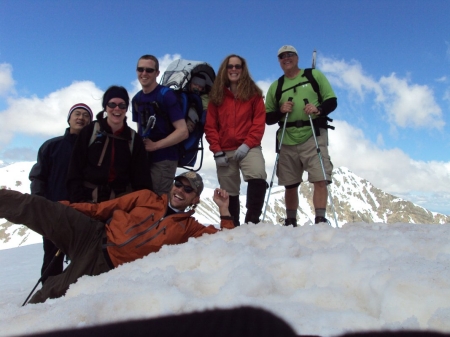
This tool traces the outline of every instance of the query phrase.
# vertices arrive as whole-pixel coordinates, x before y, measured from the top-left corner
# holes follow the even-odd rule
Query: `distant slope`
[[[428,224],[439,224],[450,223],[450,216],[429,211],[411,202],[398,198],[375,187],[368,181],[356,175],[344,166],[333,170],[333,182],[330,186],[339,226],[355,222],[405,223]],[[11,224],[4,219],[0,219],[0,249],[11,248],[24,245],[42,242],[41,236],[23,226]],[[19,191],[23,193],[30,193],[28,175],[34,162],[20,162],[0,168],[0,187]],[[284,187],[274,186],[271,191],[264,223],[280,224],[285,216],[284,199]],[[200,205],[196,209],[195,217],[202,223],[217,225],[221,220],[216,206],[212,199],[213,193],[213,188],[205,188]],[[299,206],[297,214],[299,225],[313,224],[314,212],[312,201],[313,188],[312,184],[306,182],[300,187]],[[244,219],[246,210],[245,206],[246,196],[244,195],[240,197],[241,203],[241,223]],[[330,205],[328,205],[327,216],[334,226],[334,217]]]

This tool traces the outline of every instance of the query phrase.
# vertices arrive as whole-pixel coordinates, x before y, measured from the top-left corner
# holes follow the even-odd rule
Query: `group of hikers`
[[[200,122],[182,111],[176,93],[157,83],[159,60],[154,55],[144,55],[137,61],[136,74],[142,88],[131,100],[132,121],[137,123],[137,133],[129,127],[125,118],[131,103],[126,88],[113,85],[103,95],[101,111],[94,117],[91,108],[82,102],[69,108],[67,119],[69,125],[64,135],[46,141],[39,149],[37,161],[30,173],[31,195],[9,190],[0,190],[0,216],[14,223],[23,224],[43,236],[44,252],[42,287],[31,299],[31,303],[43,302],[47,299],[63,296],[70,285],[83,275],[97,275],[157,251],[164,245],[184,243],[191,237],[198,237],[205,233],[216,233],[219,229],[213,226],[203,226],[192,216],[204,187],[202,177],[193,170],[176,175],[179,157],[178,144],[188,138],[196,123],[204,123],[204,133],[216,164],[219,187],[214,190],[213,199],[220,212],[220,228],[231,229],[240,225],[240,173],[248,184],[245,223],[259,223],[268,186],[261,143],[266,125],[280,124],[277,140],[280,144],[276,169],[279,185],[285,186],[286,214],[284,225],[297,227],[298,190],[304,171],[308,172],[308,179],[314,186],[315,223],[326,222],[327,184],[331,183],[332,164],[328,155],[327,116],[337,107],[337,99],[326,77],[317,69],[299,69],[297,49],[287,44],[278,50],[277,58],[284,75],[270,86],[264,101],[263,93],[251,77],[246,60],[241,56],[233,54],[226,57],[220,66],[213,84],[209,86],[201,74],[192,76],[186,90],[199,97],[207,118]],[[63,270],[64,253],[70,258],[70,264]],[[322,154],[320,159],[317,146]]]

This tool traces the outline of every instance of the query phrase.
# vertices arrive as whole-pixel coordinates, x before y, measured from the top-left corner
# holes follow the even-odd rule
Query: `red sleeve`
[[[114,210],[121,210],[128,213],[132,210],[137,206],[141,205],[145,205],[151,203],[149,199],[153,197],[153,193],[149,190],[141,190],[135,192],[124,195],[124,196],[107,201],[99,203],[73,203],[69,205],[71,207],[77,210],[90,217],[101,221],[105,221],[112,217]]]
[[[189,237],[199,237],[206,233],[207,234],[213,234],[218,232],[220,230],[213,226],[214,225],[205,226],[201,224],[194,218],[190,218],[189,227]],[[231,229],[235,228],[233,220],[229,219],[222,219],[220,225],[221,229]]]
[[[211,102],[208,105],[205,127],[204,126],[205,137],[210,145],[210,150],[214,153],[222,151],[219,140],[218,123],[218,107]]]
[[[264,134],[266,122],[266,112],[264,102],[262,96],[256,96],[252,98],[252,114],[253,112],[252,120],[252,124],[245,140],[244,143],[251,148],[261,145],[261,142]]]

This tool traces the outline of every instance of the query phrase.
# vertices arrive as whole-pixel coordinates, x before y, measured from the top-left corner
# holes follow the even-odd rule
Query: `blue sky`
[[[134,69],[138,58],[145,53],[153,54],[161,60],[162,69],[178,57],[209,62],[216,70],[223,59],[230,53],[236,53],[246,58],[253,77],[264,90],[282,74],[275,54],[280,46],[291,43],[299,50],[300,68],[310,67],[312,51],[318,50],[318,66],[329,78],[338,97],[338,108],[331,116],[337,129],[330,132],[330,150],[334,166],[344,166],[385,191],[419,204],[431,210],[450,214],[450,137],[449,133],[450,87],[450,1],[441,0],[313,1],[80,1],[42,1],[3,0],[0,15],[0,113],[3,129],[0,139],[0,161],[7,163],[35,159],[37,150],[44,140],[64,133],[68,108],[79,101],[87,102],[96,111],[100,111],[100,100],[104,90],[113,83],[125,86],[132,96],[139,88]],[[263,143],[269,180],[273,171],[275,127],[267,127]],[[214,184],[214,165],[207,149],[204,175]]]

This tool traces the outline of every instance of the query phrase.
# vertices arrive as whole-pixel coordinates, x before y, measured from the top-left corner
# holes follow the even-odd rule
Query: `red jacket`
[[[210,102],[208,106],[205,128],[204,127],[206,139],[210,145],[210,150],[214,153],[225,151],[235,150],[244,143],[251,148],[255,147],[260,145],[265,130],[266,112],[262,97],[256,95],[247,101],[243,101],[236,99],[229,89],[225,89],[224,101],[219,107]]]
[[[140,190],[115,199],[96,204],[82,203],[75,203],[70,206],[90,217],[106,223],[107,251],[114,266],[139,259],[153,252],[157,252],[163,245],[185,243],[191,237],[198,237],[206,233],[211,234],[219,231],[213,225],[205,227],[192,217],[193,211],[174,214],[165,217],[168,205],[168,199],[166,195],[160,197],[149,190]],[[221,228],[234,229],[233,220],[221,220]]]

